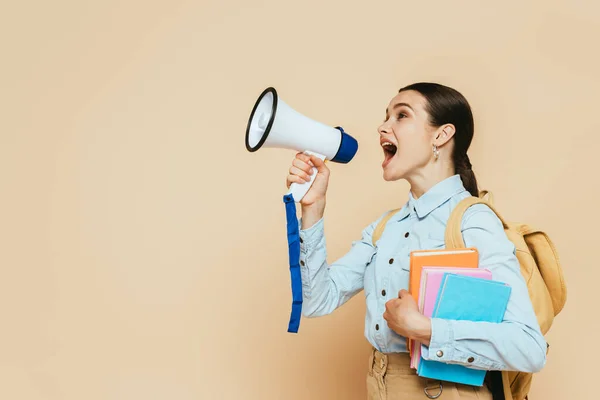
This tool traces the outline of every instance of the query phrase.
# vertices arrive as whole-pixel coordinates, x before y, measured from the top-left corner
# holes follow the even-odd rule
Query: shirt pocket
[[[437,250],[445,248],[445,239],[443,234],[429,233],[422,238],[420,242],[420,250]]]

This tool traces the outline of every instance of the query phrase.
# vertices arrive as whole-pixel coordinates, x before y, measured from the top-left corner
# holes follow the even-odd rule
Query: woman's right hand
[[[330,171],[323,160],[313,155],[309,156],[303,153],[298,153],[293,160],[287,176],[286,183],[288,190],[292,183],[302,184],[310,180],[310,176],[314,173],[312,166],[317,167],[316,176],[312,185],[300,202],[304,209],[316,207],[320,204],[324,206],[319,208],[324,208],[326,194],[330,173]]]

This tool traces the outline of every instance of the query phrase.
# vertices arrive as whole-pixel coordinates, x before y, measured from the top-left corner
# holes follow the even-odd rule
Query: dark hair
[[[454,150],[452,155],[452,159],[455,167],[455,172],[460,175],[463,185],[474,197],[479,195],[477,183],[467,152],[472,140],[474,133],[474,124],[472,112],[469,104],[463,95],[454,89],[437,83],[421,82],[401,88],[399,92],[411,90],[419,92],[425,98],[427,102],[425,109],[429,116],[429,123],[433,126],[438,127],[447,123],[453,124],[455,128],[454,141]]]

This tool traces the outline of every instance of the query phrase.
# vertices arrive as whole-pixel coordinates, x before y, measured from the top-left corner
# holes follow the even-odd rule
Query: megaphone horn
[[[342,127],[332,127],[304,116],[286,104],[279,96],[275,88],[269,86],[259,96],[253,108],[247,125],[245,140],[246,149],[250,152],[254,152],[261,148],[283,148],[315,155],[321,159],[339,163],[347,163],[352,160],[358,149],[358,144],[356,140],[345,132]],[[316,171],[311,176],[310,181],[302,184],[292,183],[288,194],[292,194],[295,201],[299,202],[310,188],[316,176]]]

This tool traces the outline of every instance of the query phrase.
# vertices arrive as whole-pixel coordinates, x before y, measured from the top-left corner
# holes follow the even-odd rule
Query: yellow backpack
[[[465,244],[462,236],[461,225],[463,215],[470,206],[477,204],[485,204],[496,214],[503,224],[505,232],[508,238],[516,247],[516,255],[520,265],[521,272],[527,284],[529,294],[542,334],[546,335],[552,325],[554,318],[563,308],[566,301],[566,287],[557,252],[551,240],[543,231],[534,229],[524,223],[507,223],[494,207],[491,192],[481,191],[479,197],[471,196],[462,200],[453,210],[447,222],[445,233],[445,244],[448,249],[464,248]],[[515,371],[493,372],[490,376],[494,392],[499,391],[505,400],[525,400],[531,386],[533,374]],[[383,218],[375,229],[373,236],[373,243],[377,242],[393,212],[391,212]],[[487,194],[489,200],[483,199]]]

